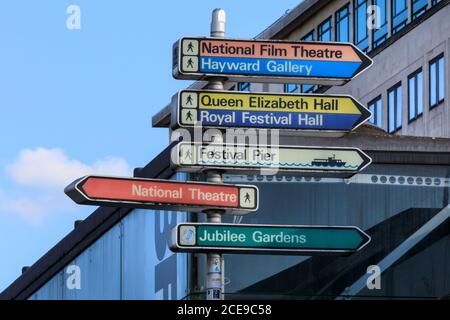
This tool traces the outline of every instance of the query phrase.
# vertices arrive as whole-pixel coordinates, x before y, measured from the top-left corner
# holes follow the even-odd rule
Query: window
[[[415,19],[421,15],[426,11],[428,4],[428,0],[412,0],[412,9],[411,7],[412,13],[412,18]]]
[[[301,93],[312,93],[317,89],[317,85],[306,84],[302,84],[301,87]]]
[[[392,7],[391,5],[392,13],[392,34],[396,33],[402,29],[406,26],[408,17],[407,4],[408,0],[392,0]]]
[[[237,88],[238,91],[250,91],[250,83],[246,82],[239,82]]]
[[[300,92],[303,93],[310,93],[314,92],[316,86],[315,85],[303,84],[300,87]],[[314,30],[313,30],[310,32],[301,39],[304,41],[314,41],[315,37],[314,36]]]
[[[332,41],[332,35],[331,18],[328,18],[328,19],[321,23],[318,27],[318,41]]]
[[[375,27],[372,31],[373,39],[373,48],[375,48],[384,42],[387,38],[388,29],[387,22],[387,0],[373,0],[373,4],[379,8],[379,15],[378,19],[375,19],[374,24],[375,22]]]
[[[381,128],[382,128],[382,98],[383,97],[379,96],[378,97],[371,101],[368,105],[368,109],[372,112],[372,116],[369,120],[369,123],[373,124]]]
[[[409,122],[413,121],[419,117],[423,114],[423,73],[421,68],[416,71],[408,77],[408,118]]]
[[[432,0],[432,6],[433,6],[439,3],[440,2],[442,1],[440,0]]]
[[[287,93],[294,93],[298,91],[299,85],[295,84],[284,84],[284,92]]]
[[[402,87],[400,82],[390,89],[388,91],[388,129],[389,133],[393,133],[401,129],[402,125]]]
[[[444,101],[445,93],[445,87],[444,85],[445,81],[444,76],[445,78],[444,58],[443,54],[430,61],[429,68],[429,85],[430,109],[436,106]]]
[[[367,52],[369,44],[368,41],[367,18],[367,0],[354,0],[354,43],[363,51]]]
[[[350,13],[349,6],[348,4],[342,8],[338,11],[336,12],[335,17],[335,40],[339,42],[348,42],[350,41],[349,30],[350,26],[349,25],[349,17]]]
[[[301,40],[306,41],[314,41],[314,30],[313,30],[310,32],[301,39]]]

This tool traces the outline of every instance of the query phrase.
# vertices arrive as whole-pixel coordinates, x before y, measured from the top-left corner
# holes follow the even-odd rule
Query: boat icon
[[[338,167],[338,168],[346,166],[344,165],[347,163],[339,159],[336,159],[335,154],[333,154],[333,157],[328,157],[327,159],[323,159],[317,158],[313,160],[311,164],[312,166],[325,167]]]

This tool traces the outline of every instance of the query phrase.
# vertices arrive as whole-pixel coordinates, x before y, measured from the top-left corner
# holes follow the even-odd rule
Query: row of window
[[[369,32],[372,32],[372,48],[375,48],[387,40],[388,34],[388,22],[389,16],[388,7],[390,7],[391,34],[397,33],[407,25],[408,21],[408,6],[411,13],[412,20],[416,19],[424,13],[425,13],[429,6],[428,0],[390,0],[353,0],[353,28],[354,32],[353,37],[353,42],[362,50],[366,52],[369,50]],[[350,36],[349,32],[350,24],[349,18],[350,8],[350,4],[348,4],[335,13],[335,41],[349,41]],[[370,30],[368,27],[368,21],[373,23],[374,27]],[[435,0],[431,2],[432,7],[442,0]],[[318,31],[318,39],[320,42],[320,25]],[[307,36],[311,37],[309,33]]]
[[[444,56],[442,54],[430,61],[429,66],[429,108],[431,109],[439,105],[444,101],[445,93],[445,76]],[[408,76],[408,121],[411,122],[419,118],[423,113],[424,108],[423,105],[423,70],[420,68]],[[401,129],[402,125],[402,83],[399,82],[388,90],[387,94],[388,110],[388,130],[391,134]],[[368,103],[368,108],[373,114],[369,122],[377,126],[382,127],[382,98],[379,96]]]
[[[388,8],[390,8],[391,30],[391,34],[397,33],[407,25],[408,21],[408,8],[411,12],[412,20],[416,19],[429,9],[429,0],[353,0],[334,13],[334,40],[333,37],[333,20],[331,16],[325,20],[314,31],[314,29],[305,35],[301,40],[308,41],[315,41],[317,36],[317,41],[327,41],[348,42],[353,41],[363,51],[367,52],[369,49],[369,32],[372,32],[372,48],[376,48],[388,39],[388,21],[389,17]],[[321,85],[303,84],[284,84],[284,92],[289,93],[312,93],[318,91]],[[368,27],[369,15],[375,13],[374,10],[377,11],[376,19],[371,19],[375,21],[376,27],[371,30]],[[239,83],[236,88],[241,91],[249,91],[249,83]],[[350,21],[351,7],[353,10],[353,39],[350,39],[350,31],[351,25]],[[434,96],[436,101],[439,100],[437,92],[430,92],[430,96]],[[432,7],[443,0],[431,0]],[[368,12],[369,6],[372,6],[372,13]]]
[[[372,32],[372,48],[376,48],[388,39],[388,8],[390,5],[391,11],[391,34],[397,33],[407,25],[408,21],[408,7],[410,6],[412,20],[416,19],[428,10],[429,6],[428,0],[411,0],[411,6],[409,0],[354,0],[352,6],[350,2],[334,13],[334,41],[339,42],[348,42],[352,41],[356,45],[363,51],[367,52],[369,49],[369,32]],[[332,17],[329,17],[318,26],[316,30],[312,30],[301,39],[307,41],[315,41],[317,31],[317,41],[333,41],[333,26]],[[317,91],[320,87],[319,85],[301,84],[303,85],[286,84],[284,92],[296,92],[309,93]],[[353,39],[350,39],[350,8],[353,7]],[[371,30],[368,27],[368,21],[373,21],[376,27]],[[434,0],[430,2],[433,7],[442,0]],[[368,12],[369,6],[372,6],[372,12]],[[370,19],[369,14],[373,14],[374,19]]]

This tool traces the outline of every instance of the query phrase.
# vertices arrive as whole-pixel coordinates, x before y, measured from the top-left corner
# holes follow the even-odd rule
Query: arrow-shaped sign
[[[347,95],[326,95],[292,94],[259,93],[220,91],[193,90],[183,90],[178,93],[176,100],[176,112],[171,113],[177,116],[174,127],[188,127],[201,126],[205,128],[228,128],[233,127],[275,129],[310,131],[315,134],[319,131],[341,135],[354,129],[370,118],[371,112],[352,97]]]
[[[193,79],[197,80],[212,76],[222,76],[232,81],[243,81],[242,77],[259,82],[284,83],[294,83],[303,82],[336,85],[341,85],[352,79],[371,65],[373,61],[355,46],[350,43],[324,42],[311,42],[268,40],[245,40],[192,37],[184,37],[174,44],[173,74],[176,79]]]
[[[207,209],[220,209],[232,214],[242,214],[257,210],[258,204],[258,190],[256,186],[244,185],[234,185],[164,180],[136,178],[129,178],[94,176],[86,176],[75,181],[65,188],[65,193],[74,201],[79,204],[97,205],[119,207],[144,208],[158,210],[183,211],[192,211],[196,212]]]
[[[353,226],[302,226],[243,224],[221,224],[199,223],[183,223],[177,225],[172,231],[171,250],[177,252],[204,252],[237,253],[281,254],[296,255],[339,254],[348,254],[353,253],[361,249],[370,242],[371,237],[357,227]]]
[[[224,170],[230,173],[247,173],[254,174],[261,170],[268,170],[272,173],[282,173],[321,176],[348,178],[362,170],[371,163],[371,158],[357,148],[337,148],[317,147],[262,145],[205,144],[199,143],[180,142],[173,148],[171,157],[172,165],[178,171],[197,172],[207,169],[215,169]]]

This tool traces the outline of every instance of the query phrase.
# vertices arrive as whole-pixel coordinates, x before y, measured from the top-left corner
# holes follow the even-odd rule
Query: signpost
[[[258,190],[256,186],[219,184],[200,182],[188,182],[150,179],[95,176],[86,176],[75,181],[65,188],[65,193],[74,201],[79,204],[97,205],[121,207],[141,208],[159,210],[182,211],[193,211],[198,212],[205,209],[219,209],[231,214],[244,214],[258,209]]]
[[[244,145],[208,144],[181,142],[172,149],[172,164],[177,170],[191,172],[198,172],[208,168],[220,169],[230,173],[247,173],[254,174],[256,170],[272,170],[276,169],[280,172],[292,174],[299,173],[303,175],[308,174],[348,178],[362,170],[371,163],[371,158],[357,148],[333,148],[321,147]]]
[[[245,253],[300,255],[335,254],[349,254],[358,251],[370,242],[371,237],[357,227],[353,226],[305,226],[246,224],[219,224],[197,223],[183,223],[177,225],[172,231],[171,250],[177,252],[198,252]]]
[[[184,37],[174,44],[173,76],[178,79],[191,79],[198,80],[213,76],[220,76],[232,81],[243,81],[254,80],[258,82],[283,83],[296,83],[300,82],[315,83],[330,85],[342,85],[354,78],[372,64],[372,60],[355,46],[350,43],[285,41],[275,40],[243,40],[197,37]]]
[[[222,253],[253,253],[298,255],[333,254],[349,254],[357,251],[370,242],[370,237],[357,227],[221,224],[222,214],[244,214],[258,209],[258,190],[256,186],[223,184],[221,173],[256,173],[267,171],[279,173],[348,178],[362,170],[371,163],[371,159],[358,148],[342,148],[299,146],[244,145],[220,143],[180,142],[171,151],[171,165],[175,170],[191,172],[206,172],[207,182],[199,182],[96,176],[86,176],[75,181],[65,188],[65,193],[77,203],[81,204],[177,211],[205,212],[207,223],[182,223],[173,228],[172,250],[183,252],[202,252],[207,254],[206,281],[206,295],[208,300],[223,299],[223,280]],[[183,90],[174,98],[171,128],[188,127],[283,129],[302,135],[320,132],[329,136],[338,136],[349,132],[368,120],[372,113],[349,95],[290,94],[231,92],[224,91],[223,81],[251,81],[275,83],[302,83],[332,85],[343,85],[372,65],[372,60],[351,43],[299,42],[272,40],[243,40],[225,39],[225,11],[216,8],[213,12],[210,38],[186,37],[174,43],[173,74],[176,79],[208,80],[207,90]]]
[[[236,127],[293,130],[305,132],[309,131],[314,134],[321,132],[333,132],[341,135],[354,129],[366,121],[371,117],[371,112],[352,97],[344,95],[284,94],[219,91],[197,90],[183,90],[178,93],[175,100],[176,109],[171,113],[176,117],[176,121],[172,121],[174,127],[192,127],[196,126],[220,128],[231,128]]]

